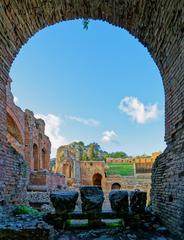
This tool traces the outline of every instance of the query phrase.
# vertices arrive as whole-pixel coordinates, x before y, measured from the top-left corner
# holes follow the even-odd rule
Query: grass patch
[[[16,206],[13,212],[14,215],[29,214],[27,215],[38,216],[38,217],[42,216],[42,213],[35,209],[34,209],[31,207],[23,205],[20,205]]]
[[[107,227],[112,228],[118,227],[122,227],[123,223],[122,225],[122,221],[115,221],[117,222],[107,223]]]
[[[109,163],[108,166],[107,174],[108,176],[113,175],[128,176],[133,176],[134,174],[134,165],[130,163]]]
[[[68,219],[66,222],[66,226],[70,226],[72,224],[72,220]]]

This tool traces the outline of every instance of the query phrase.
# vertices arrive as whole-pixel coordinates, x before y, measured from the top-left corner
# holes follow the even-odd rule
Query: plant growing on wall
[[[89,20],[88,19],[84,19],[83,22],[83,28],[86,30],[88,30],[89,26]]]

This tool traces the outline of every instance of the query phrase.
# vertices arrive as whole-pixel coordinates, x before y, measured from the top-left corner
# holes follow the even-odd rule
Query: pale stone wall
[[[102,176],[101,185],[103,189],[106,189],[107,185],[106,177],[105,172],[105,165],[104,161],[81,161],[80,163],[81,181],[81,185],[94,185],[93,182],[93,176],[96,174],[100,174]]]
[[[107,173],[106,175],[107,166],[103,160],[102,162],[96,161],[81,161],[80,163],[81,179],[81,184],[84,185],[94,185],[93,182],[93,176],[97,173],[101,174],[102,176],[102,187],[104,191],[105,192],[109,192],[112,190],[112,186],[115,182],[116,183],[120,184],[120,189],[125,190],[125,189],[129,190],[133,190],[137,189],[148,192],[148,199],[150,199],[149,194],[150,196],[151,180],[151,169],[155,159],[155,157],[150,157],[148,158],[143,158],[135,159],[137,158],[121,159],[107,159],[107,163],[130,163],[134,164],[135,171],[133,176],[124,176],[126,177],[118,176],[111,176],[113,175],[107,176]],[[138,173],[137,174],[135,165],[136,166],[135,162],[142,162],[142,167],[146,170],[147,166],[151,161],[151,168],[149,168],[149,171],[143,171],[145,173]]]

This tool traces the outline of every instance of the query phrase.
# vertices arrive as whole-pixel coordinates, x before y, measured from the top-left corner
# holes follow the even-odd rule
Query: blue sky
[[[12,90],[18,105],[24,109],[27,108],[33,110],[37,117],[42,117],[46,122],[46,132],[50,137],[52,144],[52,156],[55,155],[56,148],[60,145],[69,143],[75,140],[82,140],[87,144],[91,142],[98,142],[104,150],[111,151],[124,151],[130,155],[144,154],[149,154],[154,151],[163,151],[165,147],[164,138],[164,95],[161,77],[157,67],[147,50],[131,35],[126,31],[122,29],[101,21],[90,21],[88,31],[83,29],[82,20],[74,20],[60,23],[42,30],[30,39],[27,44],[23,47],[15,60],[11,69],[10,75],[13,79]]]

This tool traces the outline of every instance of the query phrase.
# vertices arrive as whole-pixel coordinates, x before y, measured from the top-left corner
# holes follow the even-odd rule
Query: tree
[[[82,160],[84,161],[88,161],[89,159],[87,154],[85,150],[83,153]]]
[[[128,157],[126,153],[124,152],[114,152],[107,154],[107,157],[114,158],[127,158]]]
[[[93,143],[92,142],[89,146],[89,151],[88,149],[89,153],[88,151],[89,157],[90,160],[94,160],[95,158],[95,147]]]

